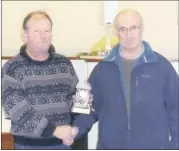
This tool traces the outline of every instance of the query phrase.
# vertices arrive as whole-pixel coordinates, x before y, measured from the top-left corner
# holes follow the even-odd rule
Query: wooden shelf
[[[1,148],[2,150],[7,149],[5,150],[9,149],[7,150],[13,150],[14,148],[14,138],[10,133],[2,132],[1,135]]]
[[[98,62],[103,60],[104,59],[97,57],[99,56],[93,57],[95,56],[90,57],[92,56],[77,57],[73,56],[68,56],[70,57],[66,57],[69,58],[71,60],[85,60],[87,62]],[[8,60],[12,58],[12,56],[2,56],[1,59],[4,60]],[[179,59],[175,58],[166,58],[170,61],[179,61]]]

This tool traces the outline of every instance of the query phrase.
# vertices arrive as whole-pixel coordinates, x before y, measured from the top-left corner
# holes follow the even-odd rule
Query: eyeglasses
[[[127,34],[130,30],[131,33],[135,33],[139,31],[140,27],[141,26],[132,26],[128,28],[124,27],[119,27],[121,28],[117,29],[118,33],[123,34]]]

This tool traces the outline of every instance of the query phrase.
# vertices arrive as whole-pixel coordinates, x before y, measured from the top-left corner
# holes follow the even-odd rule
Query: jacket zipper
[[[128,141],[130,141],[130,121],[128,116]]]
[[[139,82],[138,77],[136,77],[136,92],[137,90],[136,94],[137,94],[136,98],[136,102],[138,102],[139,96],[139,88],[138,90]]]

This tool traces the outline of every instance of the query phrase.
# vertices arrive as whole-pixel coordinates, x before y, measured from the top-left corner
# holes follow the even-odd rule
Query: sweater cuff
[[[56,125],[52,124],[53,123],[48,123],[47,127],[46,127],[42,133],[42,135],[40,136],[44,137],[48,137],[52,136],[56,128]]]

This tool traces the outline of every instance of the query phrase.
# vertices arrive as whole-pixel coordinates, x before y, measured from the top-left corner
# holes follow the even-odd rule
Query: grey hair
[[[142,27],[143,25],[143,20],[141,14],[137,11],[133,9],[124,9],[122,10],[116,15],[114,19],[113,24],[114,29],[118,28],[117,27],[117,19],[118,19],[120,15],[130,12],[137,14],[139,16]]]

